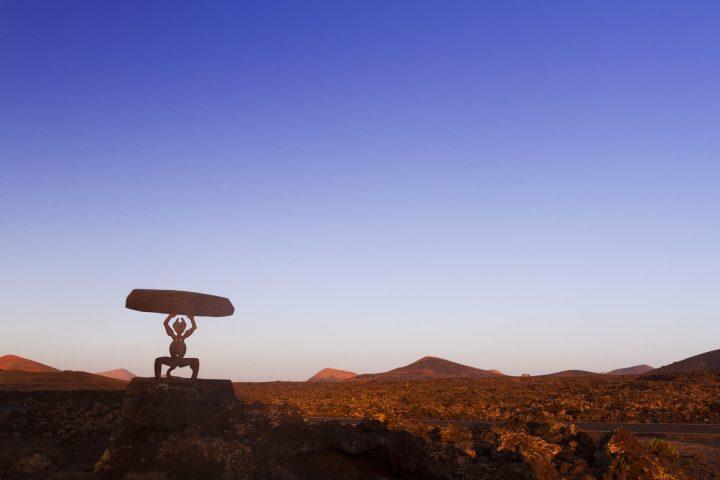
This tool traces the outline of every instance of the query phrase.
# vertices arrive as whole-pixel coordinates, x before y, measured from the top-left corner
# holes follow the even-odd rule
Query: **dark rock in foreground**
[[[198,380],[194,382],[183,380],[164,380],[158,385],[154,379],[136,377],[128,385],[123,402],[120,423],[96,468],[96,472],[109,478],[119,478],[122,474],[132,471],[161,470],[183,478],[203,478],[196,475],[213,475],[207,478],[218,478],[224,467],[218,458],[211,460],[212,456],[220,453],[212,445],[226,438],[234,427],[234,419],[239,406],[230,380]]]
[[[92,467],[102,453],[119,419],[123,395],[121,391],[92,391],[14,392],[0,391],[0,479],[22,478],[62,480],[61,472],[84,472]],[[67,480],[74,478],[68,475]]]
[[[221,380],[199,380],[195,383],[175,381],[158,385],[151,379],[135,378],[128,387],[119,424],[95,471],[102,478],[121,478],[131,472],[162,472],[172,479],[321,480],[380,480],[403,479],[423,480],[516,479],[685,479],[669,460],[656,457],[626,431],[616,431],[597,441],[571,426],[560,423],[518,421],[490,429],[452,432],[434,427],[427,432],[394,430],[377,421],[368,421],[356,426],[345,426],[335,423],[308,426],[294,410],[239,402],[235,397],[230,382]]]

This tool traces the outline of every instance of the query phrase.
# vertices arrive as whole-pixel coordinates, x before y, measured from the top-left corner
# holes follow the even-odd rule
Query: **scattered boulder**
[[[575,426],[557,422],[534,422],[514,421],[488,429],[476,431],[475,448],[477,455],[493,459],[501,458],[505,454],[512,453],[532,470],[532,478],[545,480],[566,479],[589,480],[593,479],[614,480],[683,480],[687,478],[675,462],[655,455],[629,432],[621,429],[606,434],[597,441],[585,432],[578,431]]]
[[[44,454],[35,453],[21,459],[15,464],[14,469],[16,472],[24,474],[36,474],[50,470],[53,466],[53,462]]]
[[[668,459],[654,455],[629,432],[623,429],[618,429],[603,436],[600,440],[596,457],[600,466],[606,473],[606,478],[619,479],[656,480],[657,479],[677,480],[688,478],[671,465]]]

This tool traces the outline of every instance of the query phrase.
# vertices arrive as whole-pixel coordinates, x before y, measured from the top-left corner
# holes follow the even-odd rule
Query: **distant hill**
[[[306,381],[309,382],[339,382],[347,380],[353,378],[357,376],[357,374],[353,372],[329,368],[324,368]]]
[[[585,376],[590,376],[599,375],[598,373],[594,372],[579,370],[565,370],[563,371],[557,372],[549,374],[541,375],[539,376],[544,377],[564,377]]]
[[[411,364],[382,373],[358,375],[349,381],[406,381],[423,380],[445,378],[482,378],[503,376],[502,373],[496,370],[483,370],[436,357],[426,356]]]
[[[715,370],[720,369],[720,349],[708,352],[690,357],[659,368],[653,371],[652,374],[679,373],[686,373],[696,371]]]
[[[645,364],[641,365],[617,369],[616,369],[606,373],[608,375],[639,375],[655,370],[653,367]]]
[[[9,354],[0,357],[0,370],[16,370],[30,372],[58,372],[59,370],[44,364],[15,355]]]
[[[125,369],[116,369],[108,371],[101,372],[97,372],[96,375],[98,375],[109,378],[120,380],[128,382],[137,376],[129,371]]]
[[[16,370],[1,370],[0,375],[0,391],[18,391],[69,390],[121,390],[126,387],[127,382],[85,372],[74,371],[31,372]]]

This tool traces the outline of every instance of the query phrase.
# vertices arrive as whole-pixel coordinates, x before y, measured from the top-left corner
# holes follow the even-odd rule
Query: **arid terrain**
[[[218,384],[201,380],[197,388],[191,383],[156,387],[151,379],[135,378],[125,370],[109,372],[120,379],[84,372],[64,371],[17,356],[2,356],[6,366],[25,368],[0,371],[0,478],[70,480],[104,478],[151,480],[235,478],[292,480],[377,479],[618,479],[720,479],[720,436],[704,434],[633,434],[621,429],[605,433],[580,431],[574,422],[720,424],[720,370],[711,369],[715,351],[690,359],[694,369],[685,361],[677,362],[679,374],[668,367],[637,375],[595,374],[569,370],[558,375],[512,377],[431,357],[381,374],[356,376],[330,369],[312,381]],[[180,461],[165,445],[183,445],[193,465]],[[417,420],[489,420],[497,423],[434,424]],[[358,418],[352,426],[311,417]],[[122,403],[130,388],[125,378],[132,380],[135,401]],[[123,452],[154,452],[149,456]]]
[[[136,400],[123,408],[123,392],[0,392],[0,425],[0,476],[10,479],[88,480],[93,479],[154,480],[193,479],[317,480],[356,479],[456,480],[655,479],[717,479],[716,443],[702,438],[680,443],[660,438],[638,438],[622,430],[593,436],[579,431],[574,426],[546,419],[539,421],[517,419],[488,428],[439,427],[408,422],[368,420],[356,426],[344,426],[334,422],[312,425],[305,423],[297,411],[286,406],[242,401],[233,406],[234,396],[188,386],[155,387],[153,380],[135,379],[141,382],[136,386]]]
[[[288,405],[298,409],[304,417],[347,417],[376,418],[387,422],[390,428],[409,431],[422,436],[434,435],[463,448],[472,436],[472,429],[455,426],[439,426],[416,422],[412,419],[438,419],[516,421],[540,420],[552,424],[558,422],[699,423],[720,423],[720,371],[698,371],[690,373],[651,374],[642,376],[578,375],[531,377],[493,377],[474,379],[462,378],[396,382],[383,381],[369,382],[308,383],[298,382],[234,383],[238,398],[275,405]],[[720,479],[720,437],[709,435],[646,435],[641,437],[643,443],[663,451],[677,460],[691,479]]]
[[[407,382],[363,382],[317,383],[295,382],[234,383],[239,398],[275,404],[286,403],[299,409],[305,417],[344,417],[506,420],[531,411],[564,421],[692,423],[720,423],[720,373],[716,371],[684,374],[663,374],[639,376],[609,376],[603,375],[555,377],[498,377],[475,379],[442,379]]]

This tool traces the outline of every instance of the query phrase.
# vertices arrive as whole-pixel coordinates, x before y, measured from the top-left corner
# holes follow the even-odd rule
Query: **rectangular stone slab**
[[[125,306],[129,309],[146,312],[186,315],[218,317],[229,316],[234,313],[234,307],[228,298],[212,295],[186,291],[141,289],[134,289],[127,297]]]

